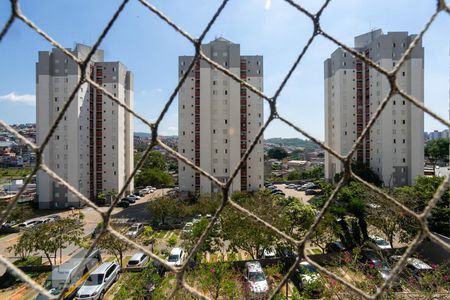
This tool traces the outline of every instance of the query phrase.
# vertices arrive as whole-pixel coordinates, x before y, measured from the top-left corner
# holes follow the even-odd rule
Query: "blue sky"
[[[181,55],[192,55],[194,50],[191,44],[138,2],[131,0],[101,45],[105,52],[106,60],[124,62],[135,75],[135,109],[150,120],[155,120],[177,82],[177,57]],[[312,24],[308,18],[282,0],[231,0],[204,40],[208,42],[218,36],[222,36],[233,42],[241,44],[241,53],[248,55],[263,55],[265,72],[264,85],[265,93],[272,96],[312,32]],[[8,123],[35,122],[35,64],[39,50],[51,50],[50,44],[20,21],[16,21],[0,45],[0,118]],[[435,8],[435,1],[429,0],[405,1],[333,0],[323,15],[321,21],[323,29],[348,45],[353,45],[353,37],[379,27],[384,31],[408,31],[416,34],[424,25]],[[114,0],[38,0],[21,0],[20,4],[25,15],[65,47],[73,47],[76,42],[92,44],[121,2]],[[337,46],[319,35],[280,95],[278,109],[280,114],[320,139],[324,138],[323,111],[323,62]],[[425,104],[442,116],[448,117],[449,89],[449,61],[450,17],[442,13],[424,37],[425,55]],[[151,2],[190,34],[198,36],[220,3],[212,0],[161,0]],[[177,134],[177,106],[175,100],[160,128],[163,135]],[[266,131],[265,137],[301,137],[298,133],[276,120]],[[0,4],[0,27],[9,17],[9,1],[3,0]],[[424,130],[444,129],[443,125],[426,116]],[[313,0],[297,1],[312,11],[317,10],[323,1]],[[143,124],[135,121],[136,131],[148,131]]]

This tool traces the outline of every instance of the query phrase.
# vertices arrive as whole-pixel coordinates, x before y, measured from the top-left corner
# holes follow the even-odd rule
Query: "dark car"
[[[137,201],[132,198],[125,197],[127,198],[123,198],[119,201],[125,201],[131,204],[131,203],[135,203]]]
[[[320,192],[319,190],[311,189],[306,189],[305,194],[306,195],[316,195],[320,193]]]
[[[326,247],[326,252],[329,253],[340,253],[347,252],[348,254],[349,250],[343,244],[343,243],[339,241],[334,241],[336,242],[329,243]]]
[[[116,206],[119,207],[121,207],[126,208],[130,206],[130,202],[129,201],[121,200],[118,202],[117,202]]]
[[[387,279],[391,270],[391,268],[389,264],[374,253],[370,252],[366,252],[368,253],[363,253],[360,259],[361,263],[363,263],[365,268],[368,270],[373,270],[377,271],[377,274],[383,279]]]

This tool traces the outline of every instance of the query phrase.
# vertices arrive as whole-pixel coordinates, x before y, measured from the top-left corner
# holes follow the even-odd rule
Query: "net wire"
[[[443,242],[429,230],[427,220],[436,204],[450,185],[450,176],[446,177],[422,212],[416,213],[377,187],[365,181],[352,172],[351,161],[357,147],[365,137],[392,97],[397,94],[449,128],[450,122],[434,112],[417,99],[400,88],[397,82],[397,74],[414,48],[422,39],[438,15],[445,14],[450,16],[450,8],[444,0],[435,1],[436,9],[392,70],[386,70],[370,59],[326,32],[321,26],[320,17],[332,0],[326,0],[317,12],[311,12],[297,2],[290,0],[283,0],[300,13],[308,17],[313,25],[313,32],[280,84],[274,95],[270,97],[226,68],[209,58],[201,49],[201,45],[206,35],[228,4],[229,0],[222,1],[198,38],[192,36],[174,22],[159,9],[145,0],[134,0],[142,3],[142,9],[153,14],[190,42],[195,50],[195,55],[188,68],[169,97],[156,121],[152,122],[139,114],[90,78],[88,66],[93,55],[114,24],[131,0],[123,0],[105,26],[85,59],[81,59],[75,56],[23,14],[19,5],[19,0],[10,0],[10,14],[0,33],[0,43],[3,42],[14,22],[22,22],[78,64],[81,75],[78,82],[51,126],[43,142],[39,145],[32,143],[4,121],[0,119],[0,125],[33,150],[36,155],[36,165],[25,181],[23,186],[8,205],[0,217],[0,224],[5,221],[35,174],[40,170],[46,173],[56,182],[65,187],[78,198],[101,215],[103,222],[99,233],[90,246],[88,253],[94,249],[99,241],[108,232],[133,247],[142,251],[176,275],[176,284],[169,298],[173,298],[180,289],[186,289],[192,296],[202,299],[209,299],[206,295],[185,281],[185,273],[189,262],[199,250],[214,225],[218,221],[223,209],[227,206],[255,220],[292,245],[298,250],[296,259],[280,282],[275,288],[269,298],[273,299],[288,280],[300,262],[306,260],[324,274],[344,285],[348,290],[365,299],[379,299],[391,286],[393,282],[405,267],[408,258],[426,237],[450,251],[450,246]],[[344,167],[344,174],[333,190],[310,228],[300,240],[295,239],[240,205],[230,198],[230,185],[269,125],[277,119],[317,144],[330,154],[342,162]],[[156,146],[160,146],[178,160],[184,163],[211,181],[221,190],[222,198],[221,203],[202,234],[188,255],[185,263],[179,268],[174,267],[148,249],[126,237],[110,225],[112,211],[150,152]],[[107,98],[123,108],[150,128],[151,134],[151,142],[136,165],[110,206],[105,212],[47,166],[43,154],[44,150],[73,100],[78,90],[83,83],[88,83],[104,94]],[[269,104],[270,114],[227,181],[222,182],[167,145],[159,138],[158,128],[190,72],[200,60],[206,61],[210,66],[218,70],[260,97]],[[278,97],[311,45],[319,35],[332,42],[386,77],[390,85],[390,91],[380,104],[347,154],[342,155],[300,127],[279,114],[276,107]],[[350,181],[355,180],[385,199],[401,211],[415,219],[420,225],[419,231],[391,272],[390,276],[379,286],[374,294],[368,294],[349,282],[310,259],[305,253],[305,244],[312,235],[342,188]],[[69,287],[64,285],[63,292],[58,296],[52,295],[34,280],[9,261],[4,255],[0,255],[0,264],[4,265],[9,271],[36,291],[52,299],[60,298]]]

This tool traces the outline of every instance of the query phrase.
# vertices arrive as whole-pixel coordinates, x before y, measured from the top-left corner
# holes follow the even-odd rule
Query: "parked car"
[[[23,222],[18,225],[20,229],[28,229],[33,227],[43,222],[40,220],[34,219],[32,220],[28,220]]]
[[[123,198],[119,201],[125,201],[131,204],[131,203],[135,203],[136,201],[137,200],[130,198],[127,197]]]
[[[140,190],[136,192],[133,194],[136,196],[142,197],[145,196],[145,193],[142,191]]]
[[[288,184],[284,186],[288,189],[295,189],[297,186],[294,184]]]
[[[415,279],[420,282],[423,276],[431,272],[432,272],[433,268],[432,267],[421,260],[417,258],[408,258],[407,261],[406,267],[403,273],[407,277],[411,276]],[[392,263],[396,262],[400,260],[401,256],[399,255],[394,255],[389,258]]]
[[[269,258],[275,258],[276,256],[276,252],[274,248],[270,247],[263,250],[262,258],[266,259]]]
[[[182,248],[178,247],[176,247],[172,249],[167,260],[167,263],[170,265],[175,266],[177,267],[182,265],[184,261],[186,253],[185,252]]]
[[[198,214],[193,218],[192,223],[195,224],[201,221],[202,217],[202,215],[200,214]]]
[[[129,201],[121,199],[121,200],[118,201],[116,205],[117,207],[121,207],[125,208],[129,207],[130,203]]]
[[[127,267],[141,267],[145,265],[149,262],[149,256],[146,254],[142,252],[137,252],[139,253],[135,253],[130,259],[127,264]]]
[[[188,233],[192,231],[192,228],[194,224],[191,222],[187,222],[184,226],[182,230],[183,232]]]
[[[126,236],[133,237],[131,238],[135,238],[143,231],[144,227],[143,224],[140,223],[136,223],[131,226],[126,234]]]
[[[113,283],[117,280],[119,275],[120,267],[116,262],[105,262],[92,272],[78,291],[77,294],[77,299],[102,299],[107,291]]]
[[[150,190],[146,188],[142,189],[139,191],[145,195],[150,193]]]
[[[367,269],[372,269],[377,271],[379,276],[383,279],[386,279],[389,275],[391,268],[387,261],[383,260],[374,253],[368,252],[364,252],[361,257],[360,260],[364,265]]]
[[[62,218],[58,215],[51,215],[46,217],[48,223],[49,222],[53,222],[61,219]]]
[[[248,298],[253,299],[263,299],[268,291],[269,287],[265,275],[261,266],[258,261],[254,261],[245,263],[244,278],[247,294],[248,292]]]
[[[309,182],[307,183],[306,183],[297,188],[298,191],[306,191],[308,189],[312,189],[316,188],[316,185],[314,183],[310,182]]]
[[[298,281],[300,288],[303,289],[308,286],[312,287],[311,288],[311,298],[317,298],[321,296],[323,289],[323,287],[319,284],[321,280],[321,275],[313,265],[306,261],[302,261],[296,269],[294,275]]]
[[[137,201],[138,200],[142,197],[135,195],[131,195],[131,194],[127,196],[128,199]]]
[[[389,242],[378,236],[370,235],[372,236],[369,236],[370,239],[367,244],[372,248],[376,250],[390,249],[392,248]]]
[[[306,189],[305,191],[305,195],[316,195],[320,193],[320,190],[312,189]]]
[[[329,243],[326,247],[326,253],[342,253],[346,252],[349,253],[349,250],[344,246],[342,242],[338,241],[334,241],[336,242]]]

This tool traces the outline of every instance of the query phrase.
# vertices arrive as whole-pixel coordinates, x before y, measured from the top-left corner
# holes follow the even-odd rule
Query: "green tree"
[[[220,231],[220,226],[216,223],[206,238],[204,242],[201,246],[199,252],[211,252],[220,251],[223,247],[223,242],[221,238]],[[209,220],[203,219],[198,222],[194,224],[191,231],[186,233],[182,235],[184,247],[189,250],[196,244],[200,237],[206,229],[207,225],[208,227]]]
[[[161,224],[165,224],[166,218],[169,216],[178,216],[179,214],[180,208],[177,204],[176,200],[168,196],[164,196],[149,202],[147,208],[152,215],[153,220],[155,220]]]
[[[25,231],[20,237],[18,241],[14,245],[7,248],[8,252],[13,252],[15,256],[19,256],[21,260],[26,260],[30,255],[34,249],[34,244],[35,242],[31,231]]]
[[[444,179],[443,177],[425,177],[421,176],[416,178],[414,185],[410,186],[399,187],[394,190],[394,196],[412,210],[418,213],[423,211]],[[428,220],[429,230],[442,234],[446,236],[450,236],[450,226],[449,222],[450,210],[450,204],[449,189],[442,196],[432,210],[431,215]],[[419,224],[407,214],[402,219],[402,228],[406,230],[404,237],[409,238],[415,234],[419,228]]]
[[[238,294],[238,290],[239,288],[234,277],[235,275],[231,268],[230,264],[225,262],[216,262],[218,263],[202,264],[194,273],[194,277],[198,283],[201,289],[207,292],[209,296],[213,299],[237,299],[239,295]]]
[[[135,176],[135,182],[136,186],[147,186],[151,185],[158,188],[163,187],[173,186],[174,182],[173,178],[165,171],[155,168],[147,168],[145,169],[141,169],[139,173]]]
[[[123,284],[114,296],[113,300],[114,299],[131,299],[136,300],[147,299],[148,296],[147,291],[150,285],[158,286],[162,279],[153,265],[149,264],[139,273],[123,273],[122,282],[127,283],[133,282],[130,284]]]
[[[444,161],[448,162],[449,150],[449,139],[445,138],[441,138],[443,139],[435,139],[431,141],[428,142],[425,147],[425,155],[428,159],[433,165],[433,170],[435,171],[436,166],[437,162],[441,160]]]
[[[383,183],[379,177],[378,174],[373,171],[367,163],[362,162],[354,160],[353,159],[351,166],[352,171],[358,176],[364,180],[375,185],[379,187],[381,187]],[[342,178],[343,173],[337,173],[334,177],[334,181],[337,182]]]
[[[229,241],[229,249],[236,253],[239,249],[248,253],[254,260],[261,256],[264,249],[272,246],[276,243],[276,238],[272,231],[268,229],[252,218],[239,212],[227,206],[221,216],[221,232],[223,239]],[[283,212],[283,207],[277,204],[278,200],[268,192],[262,191],[254,194],[240,193],[236,193],[232,196],[236,202],[254,213],[264,220],[280,229],[286,229],[288,226],[288,222]]]
[[[122,266],[124,253],[131,248],[129,244],[116,237],[116,236],[109,232],[106,232],[100,239],[98,243],[97,244],[98,248],[99,248],[105,251],[109,254],[114,256],[121,266]]]
[[[98,205],[104,205],[106,202],[106,197],[104,193],[102,192],[98,192],[97,196],[96,197],[96,201]]]
[[[365,204],[366,190],[362,184],[352,181],[340,190],[337,196],[337,200],[331,208],[330,212],[340,219],[340,224],[342,231],[342,239],[348,244],[354,244],[361,245],[364,241],[368,239]],[[345,219],[346,216],[354,217],[357,219],[357,223],[350,224],[350,228]]]
[[[146,159],[141,167],[141,169],[149,169],[147,168],[153,169],[157,169],[162,171],[166,171],[167,170],[166,161],[165,162],[164,156],[161,152],[154,150],[155,151],[150,151]],[[135,155],[135,163],[138,163],[141,158],[142,158],[143,152],[137,152]]]
[[[268,150],[268,157],[271,158],[281,160],[287,157],[288,155],[288,154],[284,148],[280,147],[276,147]]]
[[[326,213],[311,237],[310,240],[311,243],[319,247],[322,251],[322,253],[325,253],[325,248],[328,243],[335,241],[338,236],[342,234],[341,227],[336,221],[334,215],[333,217],[330,213]]]
[[[57,254],[59,250],[61,259],[61,254],[62,250],[73,244],[78,245],[82,245],[82,236],[84,232],[83,225],[76,218],[65,218],[51,222],[39,225],[33,228],[29,229],[29,236],[26,238],[30,238],[33,246],[33,251],[42,251],[51,265],[56,264]],[[53,257],[54,261],[51,261]]]

